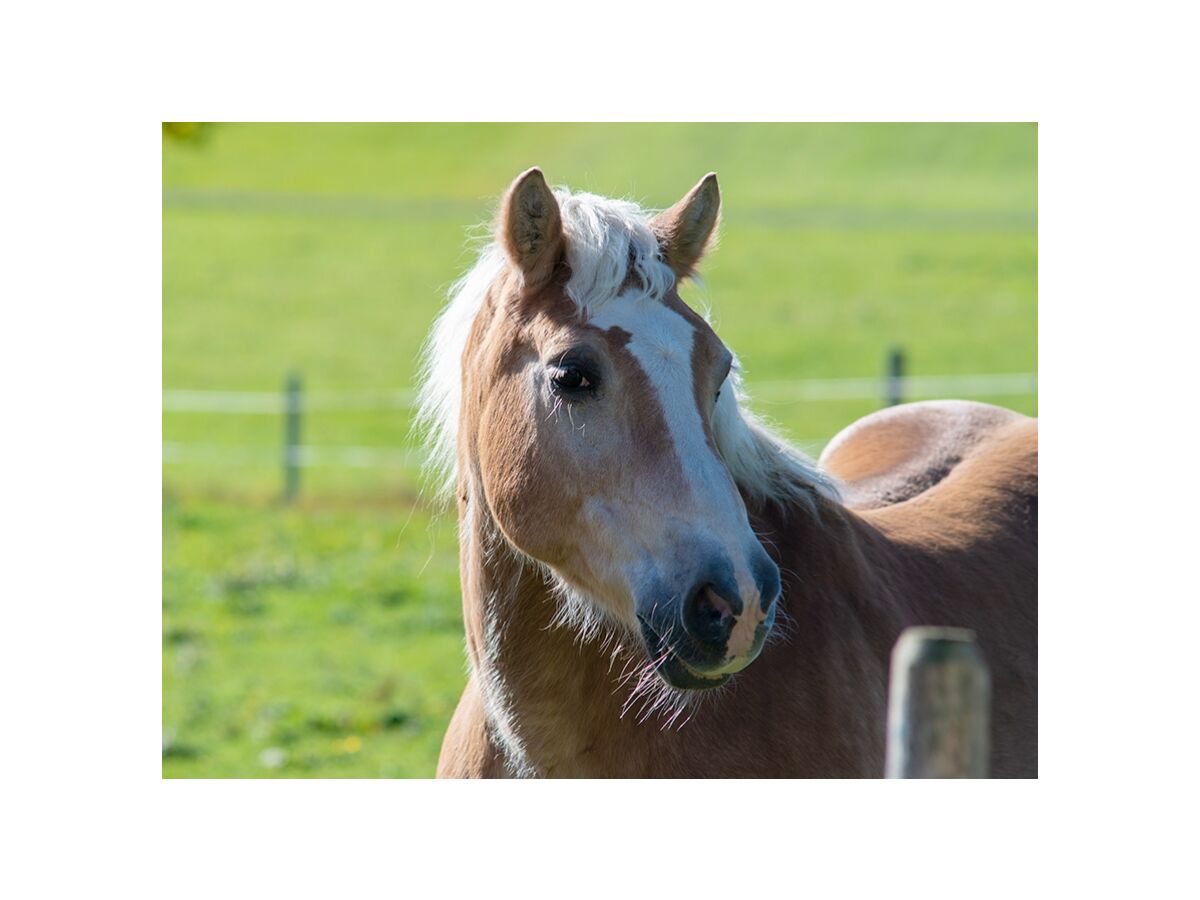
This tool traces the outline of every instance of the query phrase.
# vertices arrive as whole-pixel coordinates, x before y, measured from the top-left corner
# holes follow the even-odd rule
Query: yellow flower
[[[339,741],[335,742],[335,749],[341,753],[350,754],[359,752],[362,748],[362,741],[360,737],[356,735],[351,735]]]

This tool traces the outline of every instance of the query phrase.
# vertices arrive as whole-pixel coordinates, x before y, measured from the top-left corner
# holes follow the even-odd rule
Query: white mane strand
[[[508,263],[503,250],[493,242],[483,250],[473,268],[452,286],[449,301],[435,322],[422,352],[416,431],[423,437],[428,447],[427,470],[432,481],[441,492],[448,493],[454,489],[458,426],[461,403],[461,363],[473,323],[490,286],[502,273]]]
[[[647,294],[653,299],[661,299],[675,283],[675,274],[660,256],[657,240],[649,227],[651,214],[632,202],[608,199],[585,193],[574,194],[559,188],[554,194],[560,205],[568,264],[572,274],[566,288],[568,295],[583,310],[592,311],[605,301],[616,297],[632,271],[641,281]]]
[[[590,312],[619,295],[630,275],[637,276],[649,297],[660,300],[672,288],[676,277],[660,256],[657,240],[648,226],[652,213],[630,202],[557,188],[554,193],[560,207],[567,259],[571,274],[565,291],[582,311]],[[458,425],[461,401],[461,362],[472,325],[489,288],[508,265],[504,252],[494,241],[483,250],[473,268],[451,288],[449,301],[435,323],[423,353],[417,427],[429,446],[429,470],[437,485],[447,492],[454,488]],[[716,445],[736,484],[755,502],[799,503],[813,510],[813,491],[834,498],[838,494],[831,478],[802,453],[777,436],[743,407],[745,397],[740,384],[740,373],[736,368],[729,378],[733,389],[722,394],[713,423]]]

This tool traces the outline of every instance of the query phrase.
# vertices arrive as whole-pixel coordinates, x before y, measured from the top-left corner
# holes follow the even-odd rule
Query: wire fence
[[[424,459],[424,451],[417,447],[393,447],[338,445],[315,445],[297,444],[292,454],[292,463],[299,468],[326,467],[353,468],[418,467]],[[280,451],[276,448],[260,445],[163,442],[162,451],[164,464],[199,464],[223,466],[252,466],[277,465],[280,459]]]
[[[924,376],[872,377],[761,382],[751,386],[749,393],[756,404],[785,405],[817,401],[884,399],[892,387],[897,387],[904,398],[924,398],[942,396],[965,398],[1032,395],[1037,393],[1037,375],[1032,373]],[[172,413],[281,414],[287,410],[286,394],[278,392],[180,390],[163,390],[163,411]],[[412,409],[416,402],[416,392],[411,389],[388,389],[345,391],[306,391],[301,401],[304,412],[352,412]]]
[[[413,409],[417,401],[416,391],[407,388],[341,391],[305,391],[298,373],[288,375],[282,392],[244,391],[163,390],[163,413],[175,414],[261,415],[282,417],[283,435],[281,446],[163,442],[162,464],[200,464],[227,467],[281,465],[285,499],[294,499],[300,490],[300,470],[314,467],[371,468],[413,468],[420,464],[423,452],[414,446],[335,446],[304,444],[302,440],[302,421],[310,413],[362,412]],[[913,376],[905,374],[903,353],[895,349],[888,353],[883,377],[873,377],[764,382],[750,386],[754,403],[775,407],[808,402],[874,400],[883,405],[894,405],[903,401],[936,397],[975,398],[1037,395],[1037,373],[966,374]],[[828,438],[796,439],[795,443],[807,452],[816,453]]]

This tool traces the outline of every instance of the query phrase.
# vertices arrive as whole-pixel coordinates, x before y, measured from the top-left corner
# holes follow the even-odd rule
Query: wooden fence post
[[[298,496],[300,486],[302,392],[302,383],[299,373],[293,372],[286,377],[284,396],[284,442],[283,449],[284,491],[283,498],[285,503],[290,503]]]
[[[957,628],[913,627],[903,631],[892,653],[885,772],[887,778],[984,778],[988,775],[990,694],[990,675],[971,631]]]
[[[903,351],[898,348],[891,348],[888,353],[886,371],[885,406],[896,406],[903,402],[902,394],[904,370],[904,358]]]

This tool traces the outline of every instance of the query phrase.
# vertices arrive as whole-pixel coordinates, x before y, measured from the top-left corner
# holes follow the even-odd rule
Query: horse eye
[[[557,389],[572,392],[590,391],[593,387],[593,381],[577,366],[567,365],[558,367],[552,377],[552,383]]]

